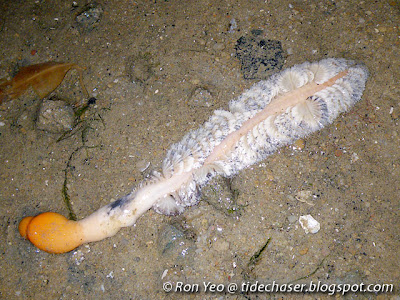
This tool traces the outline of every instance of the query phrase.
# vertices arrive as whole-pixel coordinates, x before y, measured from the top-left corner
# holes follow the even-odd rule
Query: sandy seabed
[[[257,282],[261,284],[322,282],[328,284],[394,284],[393,293],[347,293],[347,298],[398,299],[400,279],[400,231],[399,200],[400,153],[399,149],[400,91],[398,87],[400,78],[400,5],[398,1],[174,1],[98,1],[94,6],[102,11],[96,24],[79,24],[76,18],[85,8],[85,1],[6,1],[1,2],[0,37],[0,77],[11,77],[18,66],[49,61],[67,61],[85,67],[84,80],[91,95],[97,99],[82,118],[86,125],[68,138],[58,142],[59,135],[39,130],[35,124],[40,99],[30,93],[0,105],[0,208],[1,218],[0,251],[0,298],[5,299],[226,299],[259,299],[328,298],[328,293],[311,294],[247,292],[231,294],[217,290],[218,284]],[[133,227],[123,229],[115,236],[100,242],[82,246],[68,254],[54,255],[40,251],[19,236],[17,226],[22,217],[46,211],[54,211],[67,215],[62,189],[65,181],[73,207],[79,219],[111,201],[128,193],[152,169],[158,169],[168,147],[207,119],[215,109],[227,107],[228,102],[257,81],[244,79],[234,50],[237,39],[259,28],[266,39],[279,40],[286,54],[285,68],[304,61],[314,61],[329,57],[341,57],[363,61],[371,73],[362,99],[354,109],[338,118],[332,125],[296,144],[282,149],[261,163],[241,172],[229,181],[214,180],[205,191],[201,202],[177,217],[166,217],[149,210]],[[83,102],[76,74],[73,70],[53,95],[71,102]],[[298,221],[299,216],[310,214],[322,225],[317,234],[305,234]],[[199,284],[200,291],[165,293],[165,283],[171,283],[173,290],[186,284]],[[215,291],[204,292],[204,282],[216,284]],[[206,100],[198,96],[205,93]]]

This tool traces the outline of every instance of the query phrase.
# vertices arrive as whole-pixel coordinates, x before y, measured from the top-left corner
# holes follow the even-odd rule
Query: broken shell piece
[[[307,204],[311,206],[314,206],[314,204],[311,200],[310,202],[309,199],[312,199],[313,192],[310,190],[304,190],[297,192],[295,198],[299,201]]]
[[[314,219],[311,215],[307,215],[303,216],[300,216],[299,221],[306,234],[311,233],[317,233],[320,229],[320,223]]]

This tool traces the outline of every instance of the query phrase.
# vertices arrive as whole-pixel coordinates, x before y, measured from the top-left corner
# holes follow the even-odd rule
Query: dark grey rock
[[[253,30],[251,35],[243,36],[237,40],[235,48],[236,52],[236,57],[241,61],[241,70],[245,79],[265,79],[275,72],[282,69],[284,62],[284,53],[280,41],[275,40],[263,39],[261,30]]]

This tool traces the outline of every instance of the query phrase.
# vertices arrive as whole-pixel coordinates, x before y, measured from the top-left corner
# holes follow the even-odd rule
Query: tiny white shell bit
[[[320,223],[316,220],[310,215],[303,215],[305,216],[300,216],[299,221],[306,234],[310,233],[314,234],[318,232],[320,229]]]

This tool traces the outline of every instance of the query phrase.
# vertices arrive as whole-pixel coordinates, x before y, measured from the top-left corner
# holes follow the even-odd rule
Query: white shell
[[[305,215],[299,217],[299,221],[306,234],[311,233],[313,234],[317,233],[320,229],[320,223],[314,219],[311,215]]]

